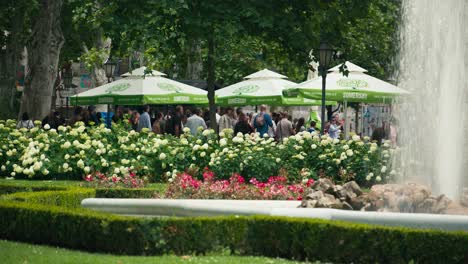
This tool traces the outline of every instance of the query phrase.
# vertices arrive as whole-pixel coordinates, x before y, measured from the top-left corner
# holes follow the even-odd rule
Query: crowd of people
[[[235,135],[239,133],[245,134],[258,133],[262,137],[267,135],[280,141],[297,133],[305,131],[312,132],[321,130],[316,121],[306,121],[304,117],[292,120],[288,112],[278,112],[268,113],[266,105],[261,105],[257,113],[251,112],[245,113],[242,108],[233,109],[232,107],[223,108],[221,114],[219,109],[217,109],[216,116],[216,128],[220,131],[227,129],[232,129]],[[189,128],[191,134],[195,135],[201,130],[211,128],[209,110],[203,111],[199,108],[188,108],[184,110],[183,106],[177,106],[174,111],[168,111],[166,112],[153,110],[149,105],[145,105],[140,112],[131,108],[117,107],[111,119],[114,123],[125,122],[130,129],[140,132],[145,128],[157,134],[170,134],[176,136],[182,135],[185,127]],[[73,125],[77,122],[83,122],[86,126],[99,124],[106,121],[96,109],[93,105],[86,108],[76,107],[72,116],[69,120],[65,120],[59,111],[51,111],[42,121],[42,126],[48,125],[52,129],[56,129],[61,125]],[[325,123],[325,133],[334,139],[340,138],[341,132],[343,129],[343,123],[336,114],[330,121]],[[29,118],[28,113],[23,113],[21,120],[17,124],[17,128],[30,128],[34,127],[34,122]],[[381,142],[387,135],[383,127],[375,129],[371,139]],[[397,136],[390,130],[389,136],[392,138]]]
[[[242,108],[235,109],[231,107],[223,108],[221,112],[219,108],[216,113],[216,128],[220,131],[227,129],[232,129],[235,133],[249,134],[258,132],[262,138],[266,135],[280,140],[300,132],[305,131],[313,132],[318,130],[316,122],[312,120],[308,125],[303,117],[296,120],[292,120],[287,112],[271,113],[267,113],[267,106],[261,105],[258,113],[251,112],[245,113]],[[188,108],[186,109],[182,106],[177,106],[174,111],[162,112],[158,111],[154,111],[148,106],[144,106],[142,113],[121,107],[117,108],[112,120],[116,122],[127,120],[133,130],[140,131],[144,128],[152,131],[157,134],[170,134],[176,136],[180,136],[183,132],[183,128],[189,128],[191,133],[195,136],[200,130],[210,129],[210,118],[209,111],[198,108]],[[338,137],[337,131],[339,128],[332,123],[326,127],[331,131],[333,131],[335,136]]]

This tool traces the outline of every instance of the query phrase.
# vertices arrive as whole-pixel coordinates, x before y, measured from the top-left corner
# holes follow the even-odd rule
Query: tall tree
[[[28,53],[25,53],[25,46],[30,34],[29,29],[31,24],[30,17],[37,9],[37,2],[29,0],[19,0],[15,1],[8,1],[1,6],[0,13],[0,46],[5,48],[0,50],[0,119],[11,118],[16,118],[20,103],[19,93],[16,89],[17,75],[19,71],[20,61]]]
[[[54,85],[56,80],[59,58],[64,39],[61,29],[61,12],[63,0],[40,0],[38,13],[34,20],[34,25],[32,31],[31,39],[28,45],[28,56],[29,72],[22,98],[20,112],[28,112],[33,119],[41,119],[48,114],[50,110]]]

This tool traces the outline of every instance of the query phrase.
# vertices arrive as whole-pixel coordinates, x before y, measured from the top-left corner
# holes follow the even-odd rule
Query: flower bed
[[[277,176],[269,178],[267,182],[259,182],[256,178],[251,178],[248,184],[242,176],[235,174],[227,180],[216,180],[213,171],[205,170],[203,174],[203,180],[199,180],[186,173],[179,174],[169,186],[164,198],[189,199],[228,199],[251,200],[301,200],[305,189],[311,185],[314,181],[313,179],[307,179],[302,183],[288,185],[286,177]]]
[[[187,130],[181,138],[156,135],[146,131],[141,132],[127,131],[123,126],[115,125],[111,131],[103,126],[93,127],[86,127],[80,124],[74,127],[60,127],[56,130],[42,128],[38,126],[30,130],[24,129],[16,130],[14,120],[0,121],[0,162],[2,174],[18,178],[80,178],[89,174],[101,173],[109,177],[125,177],[130,171],[135,172],[137,177],[147,177],[152,181],[166,181],[185,171],[198,178],[202,178],[203,168],[208,167],[221,179],[228,179],[235,173],[242,175],[248,180],[255,178],[262,183],[275,174],[283,176],[291,182],[300,182],[305,178],[316,178],[320,176],[332,177],[336,183],[354,179],[362,186],[369,186],[376,182],[389,180],[396,172],[392,170],[391,157],[394,151],[387,143],[380,147],[373,143],[369,142],[368,138],[362,139],[356,136],[347,141],[332,140],[328,137],[306,132],[290,137],[279,143],[270,138],[261,138],[257,135],[232,135],[232,131],[222,131],[219,137],[211,130],[206,130],[196,136],[190,135]]]

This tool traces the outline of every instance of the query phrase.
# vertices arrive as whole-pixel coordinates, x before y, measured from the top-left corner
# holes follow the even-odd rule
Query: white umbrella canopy
[[[188,85],[163,77],[160,74],[155,76],[139,77],[136,75],[130,75],[129,78],[124,78],[111,83],[106,84],[71,97],[71,103],[78,105],[112,104],[123,105],[165,104],[208,104],[207,91]]]
[[[229,106],[257,105],[261,104],[290,106],[299,105],[320,105],[319,101],[311,99],[307,99],[300,97],[293,98],[293,97],[288,98],[283,96],[283,90],[297,85],[297,84],[285,79],[288,77],[266,69],[259,71],[245,77],[243,81],[239,82],[216,91],[216,101],[218,105]],[[335,104],[333,102],[329,104]]]
[[[166,74],[155,70],[151,70],[151,73],[145,75],[145,72],[147,68],[148,67],[144,66],[139,68],[138,68],[126,73],[125,73],[120,76],[125,77],[136,77],[155,76],[166,76]]]
[[[368,71],[348,61],[345,63],[348,68],[349,74],[346,76],[339,72],[340,64],[330,69],[326,79],[326,99],[331,100],[353,102],[382,103],[388,103],[400,95],[410,94],[408,92],[391,84],[364,73]],[[322,78],[319,77],[314,79],[306,81],[284,92],[285,96],[301,96],[313,99],[321,99],[322,95]]]

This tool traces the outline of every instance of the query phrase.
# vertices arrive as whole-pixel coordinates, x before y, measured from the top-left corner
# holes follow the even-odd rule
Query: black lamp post
[[[328,68],[329,68],[334,55],[336,51],[329,45],[326,43],[322,43],[320,44],[319,53],[319,71],[321,72],[322,80],[322,94],[321,117],[321,133],[323,136],[325,129],[325,111],[326,107],[325,104],[326,98],[325,94],[326,86],[326,79]]]
[[[108,83],[110,83],[113,79],[115,70],[117,63],[114,61],[109,57],[109,59],[104,63],[104,67],[106,75],[106,76],[108,79]],[[106,123],[108,128],[112,127],[111,126],[110,111],[111,113],[110,107],[111,109],[110,104],[107,104]]]
[[[110,58],[104,63],[104,67],[106,75],[106,76],[108,79],[108,83],[110,83],[113,79],[115,70],[117,63]]]

